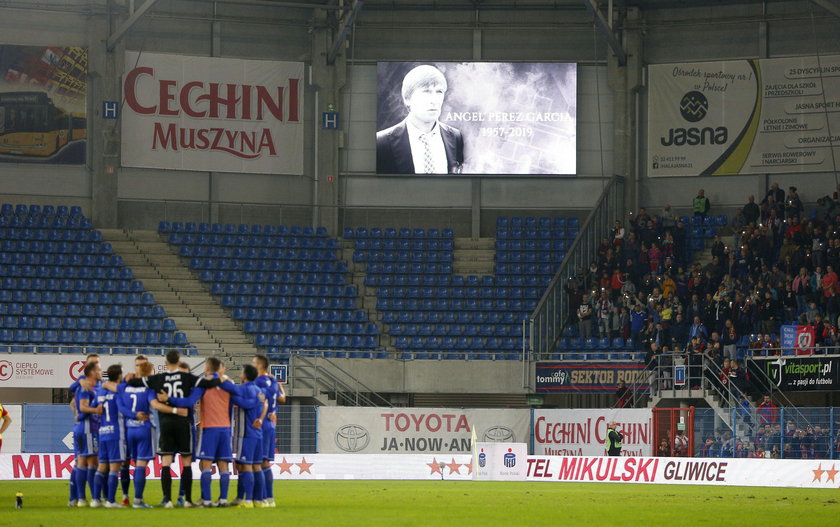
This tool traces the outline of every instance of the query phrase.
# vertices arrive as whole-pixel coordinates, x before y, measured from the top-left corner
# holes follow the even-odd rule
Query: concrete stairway
[[[494,273],[495,238],[481,238],[477,239],[467,238],[455,238],[454,243],[455,248],[454,252],[453,273],[459,275],[488,275],[492,276]]]
[[[110,242],[116,254],[122,256],[125,265],[132,268],[135,278],[142,280],[147,291],[153,294],[157,303],[163,306],[168,316],[174,320],[179,331],[185,333],[190,344],[195,345],[202,356],[225,356],[235,360],[240,357],[247,362],[258,350],[236,324],[227,312],[217,303],[207,289],[155,231],[127,231],[115,229],[101,229],[104,240]]]
[[[453,256],[453,275],[494,275],[495,238],[455,238]],[[381,322],[382,316],[376,308],[376,287],[367,287],[364,283],[366,264],[353,262],[353,240],[340,239],[341,253],[340,257],[346,262],[351,273],[351,283],[357,287],[363,310],[367,311],[369,319],[376,324],[381,336],[380,345],[390,353],[396,353],[392,337],[386,332],[386,325]]]
[[[694,257],[694,262],[699,263],[701,267],[705,266],[712,261],[711,247],[712,241],[708,241],[704,250],[695,252]],[[725,236],[721,234],[720,238],[726,246],[732,247],[734,243],[734,237],[731,235]]]

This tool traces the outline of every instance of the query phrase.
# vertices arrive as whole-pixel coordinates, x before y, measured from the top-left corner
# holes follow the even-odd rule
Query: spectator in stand
[[[665,204],[660,214],[661,222],[661,227],[665,233],[669,233],[673,230],[676,225],[677,216],[674,213],[670,205],[669,204]]]
[[[748,202],[742,209],[743,213],[743,217],[745,221],[745,225],[753,224],[754,226],[757,225],[759,220],[761,216],[761,211],[759,206],[755,202],[755,198],[753,194],[748,197]]]
[[[613,243],[617,246],[621,246],[624,241],[626,231],[622,225],[620,220],[615,220],[613,230]]]
[[[708,338],[708,332],[705,326],[701,320],[700,316],[694,316],[693,322],[689,329],[688,334],[688,338],[692,339],[697,336],[704,340]]]
[[[671,455],[670,449],[667,438],[662,438],[657,449],[656,455],[660,457],[670,457]],[[710,455],[705,457],[711,457]]]
[[[688,342],[689,327],[682,313],[677,313],[674,318],[674,321],[669,325],[669,329],[672,345],[674,349],[684,349]]]
[[[698,195],[692,200],[692,207],[694,215],[705,219],[706,216],[711,206],[710,201],[705,195],[704,189],[698,189]]]
[[[808,303],[807,300],[811,292],[810,285],[810,277],[806,268],[802,266],[792,283],[792,287],[796,300],[796,315],[798,316],[806,312],[808,307]]]
[[[785,202],[785,218],[800,217],[804,211],[804,207],[800,198],[797,192],[797,187],[791,185]]]
[[[642,349],[641,334],[644,328],[645,323],[647,319],[647,313],[642,310],[641,305],[636,304],[630,314],[630,336],[635,345],[635,349],[638,351]]]
[[[721,341],[724,356],[730,359],[734,359],[737,358],[737,343],[738,339],[735,328],[731,319],[727,319],[721,335]]]
[[[814,425],[813,431],[814,457],[821,459],[828,458],[831,452],[830,450],[831,444],[829,434],[825,433],[820,425]]]
[[[628,406],[632,397],[632,392],[626,385],[625,381],[621,381],[619,387],[616,391],[617,403],[617,408],[623,408]]]
[[[593,309],[589,302],[589,294],[583,293],[582,301],[577,311],[579,332],[580,336],[584,338],[588,338],[592,336],[592,331]]]
[[[778,311],[778,302],[774,299],[772,294],[769,290],[764,293],[764,298],[759,307],[759,316],[763,327],[763,331],[767,333],[776,333],[776,323]]]
[[[685,434],[683,430],[678,429],[675,436],[674,441],[674,450],[673,457],[684,457],[688,455],[688,447],[689,443],[688,438]]]
[[[758,417],[759,424],[764,424],[775,425],[778,423],[779,413],[778,407],[772,403],[770,395],[764,395],[762,402],[758,405],[756,413]]]
[[[774,182],[769,189],[761,203],[765,204],[771,199],[777,203],[782,203],[785,198],[785,194],[783,190],[779,188],[779,184]]]
[[[838,275],[834,272],[833,267],[829,265],[826,268],[826,272],[823,276],[821,282],[821,289],[824,297],[827,299],[830,297],[832,292],[836,292],[838,289]]]

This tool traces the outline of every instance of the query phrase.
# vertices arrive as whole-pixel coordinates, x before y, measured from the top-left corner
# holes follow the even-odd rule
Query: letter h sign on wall
[[[335,130],[339,129],[339,112],[322,112],[322,129]]]

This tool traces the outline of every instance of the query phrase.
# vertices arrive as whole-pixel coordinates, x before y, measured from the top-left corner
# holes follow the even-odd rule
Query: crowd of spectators
[[[794,410],[786,412],[774,404],[769,395],[765,395],[754,414],[745,408],[739,412],[738,429],[744,432],[741,437],[726,428],[719,428],[704,434],[697,434],[704,439],[695,449],[695,455],[699,457],[730,457],[804,459],[840,459],[840,434],[835,434],[832,438],[831,415],[813,416],[809,419],[805,419]],[[825,425],[813,424],[821,421]],[[836,428],[839,423],[834,423]]]
[[[745,205],[736,212],[728,227],[735,243],[727,244],[719,234],[711,243],[711,260],[704,265],[691,261],[691,251],[686,249],[691,220],[675,214],[669,205],[653,213],[642,207],[637,214],[629,213],[625,222],[617,220],[610,235],[601,239],[596,258],[587,269],[579,267],[565,286],[570,302],[570,318],[566,323],[575,327],[580,337],[623,337],[636,349],[651,354],[678,352],[688,354],[688,363],[702,365],[702,357],[714,361],[720,372],[725,369],[734,382],[748,386],[747,379],[739,378],[745,353],[767,355],[780,354],[778,336],[782,323],[810,324],[814,330],[816,352],[840,344],[837,326],[840,315],[840,281],[835,270],[840,268],[840,199],[837,191],[816,200],[816,208],[807,212],[796,187],[790,187],[786,194],[775,182],[760,202],[750,195]],[[710,211],[710,202],[701,189],[691,204],[694,214],[702,219]]]

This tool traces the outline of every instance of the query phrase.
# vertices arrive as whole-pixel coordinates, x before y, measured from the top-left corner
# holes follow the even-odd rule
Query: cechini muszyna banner
[[[824,172],[835,170],[834,159],[840,157],[840,55],[652,65],[648,68],[649,89],[648,108],[648,147],[647,172],[649,176],[693,176],[783,173]]]

